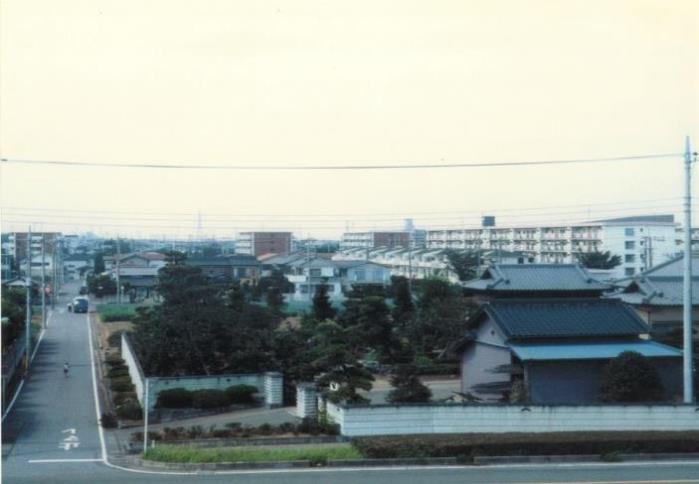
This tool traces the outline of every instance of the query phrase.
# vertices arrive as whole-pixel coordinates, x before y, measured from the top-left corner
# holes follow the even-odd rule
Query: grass
[[[98,310],[100,317],[103,322],[122,321],[130,321],[136,316],[136,312],[133,306],[122,304],[103,304],[98,306],[97,310]]]
[[[161,445],[148,449],[144,457],[148,460],[164,462],[189,463],[251,462],[285,461],[306,460],[314,462],[323,462],[334,459],[362,459],[361,454],[349,444],[328,446],[298,446],[287,448],[249,448],[244,447],[226,448],[201,448],[167,445]]]

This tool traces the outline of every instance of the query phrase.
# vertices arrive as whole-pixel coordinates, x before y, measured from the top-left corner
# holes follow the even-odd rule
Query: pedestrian
[[[69,366],[68,362],[65,362],[63,366],[63,371],[65,376],[67,377],[68,375],[69,370]]]

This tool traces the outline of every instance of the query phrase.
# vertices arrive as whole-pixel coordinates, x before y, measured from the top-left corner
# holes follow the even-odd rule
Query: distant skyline
[[[310,0],[255,2],[208,0],[204,2],[76,0],[4,0],[0,22],[0,158],[118,163],[285,165],[488,163],[681,153],[686,134],[699,146],[699,2],[689,0],[495,1],[491,2],[378,0],[337,3]],[[229,238],[244,230],[292,229],[301,237],[337,238],[346,229],[400,229],[405,218],[413,218],[417,228],[477,226],[482,215],[496,215],[499,225],[569,222],[641,214],[673,214],[682,221],[682,157],[579,165],[333,172],[172,170],[1,164],[0,171],[1,230],[55,230],[125,236],[210,235]]]

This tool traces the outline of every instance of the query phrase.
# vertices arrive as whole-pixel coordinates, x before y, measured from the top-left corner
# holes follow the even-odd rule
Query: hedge
[[[128,368],[124,367],[116,366],[118,367],[114,367],[107,372],[107,376],[110,378],[118,378],[122,377],[129,376],[129,372]]]
[[[225,394],[230,404],[237,403],[254,403],[255,401],[254,395],[257,393],[257,387],[250,385],[240,384],[231,386],[225,389]]]
[[[103,322],[122,321],[128,321],[133,319],[136,315],[136,311],[132,306],[115,304],[106,304],[98,306],[98,311]]]
[[[137,396],[135,392],[126,391],[128,392],[114,392],[113,396],[113,400],[115,405],[120,405],[128,401],[137,400]]]
[[[199,390],[192,392],[192,407],[200,409],[209,409],[225,407],[229,405],[229,401],[224,391],[223,390],[209,389]]]
[[[135,420],[141,419],[143,417],[143,413],[140,404],[136,401],[131,400],[125,403],[116,407],[116,411],[117,415],[121,418]]]
[[[110,385],[110,389],[114,392],[133,392],[135,388],[131,382],[130,378],[120,378],[112,380]]]
[[[189,391],[184,388],[178,387],[162,391],[158,395],[156,405],[157,407],[168,408],[188,408],[193,406],[193,392]]]
[[[119,366],[123,366],[125,365],[125,361],[117,354],[111,354],[106,357],[105,361],[110,367]]]
[[[362,437],[353,439],[353,445],[365,458],[413,458],[436,457],[457,457],[481,455],[563,455],[578,454],[643,453],[699,452],[699,431],[687,431],[685,432],[582,432],[536,433],[472,434],[418,435],[372,437]]]

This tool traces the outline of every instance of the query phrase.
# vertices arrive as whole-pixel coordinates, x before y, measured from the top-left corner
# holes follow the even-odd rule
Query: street
[[[2,470],[2,483],[58,483],[187,482],[223,483],[233,481],[243,483],[293,483],[326,482],[341,484],[359,482],[388,483],[541,482],[617,482],[674,483],[699,482],[699,462],[532,465],[508,465],[481,467],[432,467],[394,468],[237,471],[216,474],[206,473],[189,474],[130,470],[118,467],[119,459],[114,456],[103,461],[103,451],[110,451],[110,434],[106,433],[105,443],[101,441],[97,418],[87,315],[70,313],[65,310],[65,301],[77,294],[78,284],[70,284],[65,289],[69,294],[59,302],[51,318],[23,390],[3,423],[4,436]],[[63,376],[62,367],[66,360],[70,365],[69,377]]]

